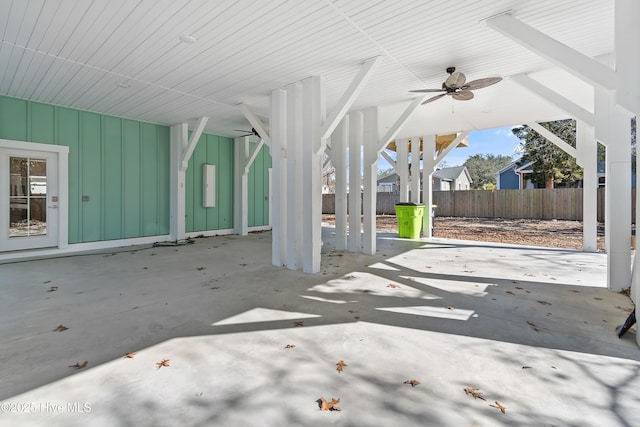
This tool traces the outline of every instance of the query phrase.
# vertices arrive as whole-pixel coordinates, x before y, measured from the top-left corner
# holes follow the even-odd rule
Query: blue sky
[[[511,126],[509,127],[497,128],[471,132],[468,138],[469,142],[469,146],[454,149],[445,159],[446,166],[450,167],[463,165],[467,158],[476,154],[483,154],[506,155],[516,159],[520,156],[516,150],[520,140],[511,131]],[[380,158],[378,168],[383,170],[391,167],[384,158]]]

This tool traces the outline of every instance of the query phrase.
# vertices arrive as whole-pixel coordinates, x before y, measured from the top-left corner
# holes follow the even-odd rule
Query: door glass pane
[[[10,224],[9,237],[27,237],[47,234],[47,169],[46,160],[21,157],[10,157],[10,190],[9,194],[10,218]]]

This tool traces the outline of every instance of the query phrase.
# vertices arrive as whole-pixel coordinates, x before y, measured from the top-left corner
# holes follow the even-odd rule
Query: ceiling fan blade
[[[444,83],[447,87],[452,88],[459,88],[463,86],[466,80],[466,76],[462,73],[457,71],[454,71],[445,81]]]
[[[500,77],[488,77],[490,78],[485,78],[471,81],[459,87],[463,90],[474,90],[484,88],[491,85],[495,84],[501,81],[503,79]]]
[[[420,105],[423,105],[432,102],[443,97],[447,95],[447,93],[442,93],[444,94],[437,95],[426,100]]]
[[[412,90],[408,92],[419,93],[428,93],[441,92],[445,92],[445,89],[422,89],[418,90]]]
[[[462,90],[451,94],[452,98],[458,100],[465,101],[474,98],[474,93],[468,90]]]

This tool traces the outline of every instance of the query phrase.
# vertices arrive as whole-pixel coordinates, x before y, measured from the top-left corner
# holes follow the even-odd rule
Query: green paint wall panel
[[[12,98],[2,97],[0,105],[2,109],[2,117],[0,121],[0,137],[4,139],[23,141],[29,141],[28,136],[28,105],[27,101]]]
[[[82,186],[81,215],[82,225],[81,232],[82,241],[86,242],[102,240],[102,172],[101,119],[100,115],[86,112],[81,112],[82,141],[81,164],[82,162],[81,180]]]
[[[268,225],[269,221],[268,214],[269,192],[269,169],[271,166],[271,158],[269,154],[267,146],[263,146],[254,161],[250,169],[249,176],[249,204],[248,208],[249,226],[263,226]]]
[[[35,103],[30,103],[31,110],[29,118],[31,135],[30,140],[34,142],[50,144],[55,144],[55,107],[50,105]]]
[[[104,210],[104,239],[108,240],[113,239],[119,239],[124,236],[123,232],[122,191],[123,193],[122,148],[122,119],[111,117],[104,117],[103,124],[103,154],[104,158],[103,203],[106,208]]]
[[[158,221],[158,234],[165,235],[170,233],[170,168],[168,167],[170,164],[170,129],[167,127],[157,126],[158,138],[158,156],[157,185],[158,199],[157,203]],[[162,166],[167,164],[167,168]]]
[[[68,213],[69,243],[76,243],[81,242],[81,232],[80,205],[81,201],[80,158],[80,138],[79,131],[80,127],[79,123],[80,111],[64,108],[57,108],[57,145],[69,146],[68,169],[69,195]]]
[[[140,123],[129,120],[124,120],[123,129],[123,169],[124,189],[123,193],[124,199],[124,236],[125,238],[142,236],[141,227],[141,210],[140,165]]]
[[[219,137],[218,163],[216,166],[218,187],[217,192],[218,220],[218,228],[225,229],[233,228],[234,204],[234,140],[230,138]]]
[[[214,135],[206,135],[206,144],[207,150],[205,163],[208,164],[215,165],[216,175],[215,180],[216,184],[220,182],[219,159],[219,137]],[[220,229],[219,222],[220,204],[216,199],[215,207],[206,208],[206,224],[208,229]],[[216,198],[219,198],[220,194],[216,194]]]
[[[158,145],[157,126],[144,123],[141,126],[141,183],[142,191],[141,195],[142,203],[142,234],[145,236],[157,235],[159,227],[158,224],[158,182],[157,178],[158,172]]]

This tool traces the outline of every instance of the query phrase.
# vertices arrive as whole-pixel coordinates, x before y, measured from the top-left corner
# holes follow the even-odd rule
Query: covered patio
[[[12,426],[48,425],[52,426],[293,425],[539,425],[630,426],[639,424],[638,397],[640,358],[632,331],[619,340],[614,329],[632,305],[628,297],[605,289],[606,254],[446,240],[412,241],[381,233],[378,254],[372,257],[335,250],[334,228],[324,227],[323,265],[319,274],[310,275],[270,265],[270,232],[196,239],[194,243],[178,247],[137,247],[77,256],[4,265],[0,354],[2,422]],[[316,399],[340,398],[341,412],[320,411]],[[465,387],[479,388],[487,401],[464,394]],[[5,411],[12,403],[28,405],[21,413]],[[341,374],[335,370],[340,360],[347,364]],[[495,406],[495,400],[507,408],[504,415]],[[417,379],[416,388],[403,382]],[[80,371],[71,366],[88,362]],[[169,366],[156,367],[165,358]],[[54,331],[61,324],[69,329]]]

